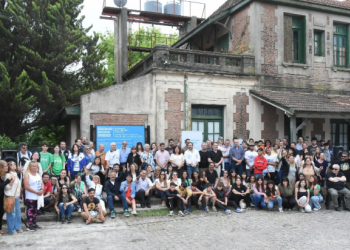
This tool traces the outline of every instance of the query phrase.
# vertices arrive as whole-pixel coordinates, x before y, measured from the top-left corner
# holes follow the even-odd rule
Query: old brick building
[[[348,149],[350,108],[350,101],[348,97],[350,90],[349,45],[350,1],[312,0],[228,0],[209,17],[170,48],[165,46],[157,46],[150,55],[123,76],[125,83],[82,96],[81,128],[82,134],[88,134],[90,125],[117,124],[144,124],[151,127],[151,141],[164,141],[170,138],[179,139],[181,130],[199,130],[203,132],[203,139],[215,139],[219,136],[231,139],[235,136],[245,139],[249,137],[256,139],[273,139],[286,137],[295,141],[297,134],[310,139],[314,136],[325,139],[332,139],[336,144]],[[250,50],[242,55],[235,56],[227,52],[243,45],[250,46]]]

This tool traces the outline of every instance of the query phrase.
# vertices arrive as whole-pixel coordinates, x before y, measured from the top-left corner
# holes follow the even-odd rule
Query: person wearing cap
[[[313,155],[315,154],[317,146],[318,146],[317,143],[318,141],[316,137],[314,137],[311,139],[312,145],[308,146],[308,152]]]
[[[255,144],[253,143],[249,143],[249,150],[245,152],[244,159],[245,157],[246,167],[246,171],[247,177],[248,179],[253,172],[254,166],[254,161],[255,157],[259,154],[255,151],[254,150]]]
[[[332,198],[333,203],[336,211],[340,211],[338,201],[338,195],[340,194],[344,194],[345,198],[345,206],[347,211],[350,211],[350,192],[345,186],[345,184],[347,180],[343,172],[340,172],[340,167],[337,163],[332,166],[331,172],[328,173],[326,179],[327,183],[328,191]]]

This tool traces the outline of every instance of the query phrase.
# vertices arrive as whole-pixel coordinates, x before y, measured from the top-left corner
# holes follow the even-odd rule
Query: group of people
[[[309,212],[321,209],[320,203],[326,198],[332,200],[336,211],[339,211],[338,195],[344,196],[346,210],[350,210],[350,185],[346,182],[350,177],[350,160],[347,152],[343,152],[341,161],[333,160],[332,142],[319,141],[313,137],[310,145],[301,137],[295,142],[289,144],[287,139],[279,140],[273,145],[270,140],[262,141],[244,141],[234,138],[232,145],[230,140],[211,142],[203,142],[199,151],[193,148],[193,144],[190,139],[185,139],[185,146],[176,145],[174,139],[169,139],[167,148],[164,143],[138,144],[129,148],[126,141],[122,142],[122,147],[118,149],[116,143],[111,143],[110,148],[106,153],[102,143],[95,152],[93,142],[89,142],[84,138],[76,140],[70,151],[66,147],[66,143],[62,142],[58,145],[54,145],[50,154],[48,143],[43,142],[41,152],[29,152],[26,142],[20,144],[16,159],[0,161],[0,217],[4,212],[2,204],[4,197],[15,197],[15,203],[12,211],[6,211],[8,230],[11,235],[23,232],[21,222],[20,203],[24,201],[28,223],[27,230],[34,231],[40,228],[36,222],[37,215],[44,214],[54,207],[61,223],[71,223],[71,216],[74,210],[80,213],[86,224],[105,221],[107,207],[112,218],[116,217],[114,206],[116,200],[121,202],[125,216],[130,216],[128,206],[132,208],[131,214],[137,216],[137,208],[151,207],[151,200],[153,196],[160,198],[162,206],[169,207],[169,215],[173,215],[176,206],[179,215],[183,216],[192,212],[192,207],[207,212],[220,210],[227,214],[232,213],[232,207],[236,213],[245,212],[248,207],[253,207],[257,210],[264,208],[272,210],[276,205],[280,213],[298,207],[301,212]],[[0,220],[0,235],[2,235],[1,227],[2,220]],[[326,209],[330,204],[326,202]]]

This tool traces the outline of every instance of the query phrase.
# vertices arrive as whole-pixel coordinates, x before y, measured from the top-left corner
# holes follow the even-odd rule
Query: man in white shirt
[[[303,137],[299,137],[298,139],[298,143],[296,145],[296,149],[300,151],[303,149],[303,145],[304,139]]]
[[[107,168],[113,168],[114,163],[115,164],[119,164],[120,166],[120,153],[118,149],[116,149],[116,144],[117,143],[113,142],[110,144],[111,150],[106,153],[106,155],[105,160],[107,164]]]
[[[267,161],[267,175],[268,179],[274,181],[276,184],[276,168],[275,168],[278,162],[276,154],[271,154],[271,148],[272,147],[268,146],[266,148],[266,153],[265,157]]]
[[[255,151],[254,150],[255,144],[253,143],[249,143],[249,150],[245,152],[245,156],[244,156],[246,163],[246,174],[248,179],[253,172],[254,166],[254,161],[255,157],[259,154]]]
[[[184,156],[186,163],[188,175],[188,178],[192,178],[192,173],[195,171],[199,172],[199,165],[198,165],[201,159],[198,151],[199,150],[193,149],[193,143],[191,142],[188,143],[188,148],[185,153]]]
[[[147,178],[147,172],[146,170],[142,170],[140,174],[135,181],[136,197],[136,199],[140,200],[141,205],[141,209],[145,207],[145,201],[148,208],[151,208],[151,199],[153,192],[152,187],[154,186],[149,178]]]

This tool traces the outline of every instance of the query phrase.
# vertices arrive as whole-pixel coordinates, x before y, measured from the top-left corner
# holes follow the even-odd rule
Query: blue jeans
[[[51,203],[51,199],[49,198],[44,198],[44,205],[46,206],[50,204]]]
[[[256,208],[262,207],[262,208],[267,206],[265,202],[264,201],[264,195],[254,195],[254,203]]]
[[[249,168],[247,169],[246,170],[247,179],[249,179],[251,175],[251,172]]]
[[[242,164],[238,165],[235,164],[237,163],[233,161],[231,164],[231,170],[235,170],[236,174],[240,176],[242,176],[242,170],[243,172],[242,168]]]
[[[157,196],[157,198],[161,198],[161,201],[167,201],[167,196],[165,192],[160,190],[157,190],[156,198]]]
[[[231,169],[231,163],[229,162],[225,162],[224,165],[224,170],[228,171],[229,173]]]
[[[15,204],[14,209],[11,213],[7,213],[6,211],[7,223],[9,233],[15,233],[16,231],[21,229],[22,225],[21,217],[20,198],[18,197],[19,198],[15,198]],[[1,217],[0,219],[2,219]]]
[[[317,195],[319,196],[312,196],[310,199],[309,204],[311,207],[311,209],[315,208],[319,208],[321,207],[320,202],[324,201],[323,200],[323,196],[321,195]]]
[[[259,176],[263,178],[264,180],[264,174],[255,174],[255,176],[256,180]]]
[[[65,210],[64,207],[64,203],[60,203],[58,207],[60,211],[61,217],[65,217],[66,212],[67,212],[67,216],[70,217],[71,217],[71,215],[74,209],[74,205],[72,204],[68,205]]]
[[[195,170],[196,171],[199,173],[199,166],[197,163],[197,165],[194,169],[191,165],[187,165],[188,178],[192,178],[192,174]]]
[[[277,183],[275,184],[280,184],[282,181],[283,176],[284,172],[283,170],[280,170],[277,175]]]
[[[269,200],[268,205],[267,203],[267,208],[270,209],[271,209],[275,206],[274,205],[278,204],[278,207],[281,208],[282,208],[282,198],[279,196],[273,199],[274,200]]]
[[[128,205],[124,194],[118,194],[120,195],[116,195],[119,199],[120,200],[121,200],[123,207],[124,210],[128,210]],[[110,211],[114,211],[114,207],[113,203],[114,201],[114,197],[110,195],[108,195],[107,198],[107,200],[109,208]]]

